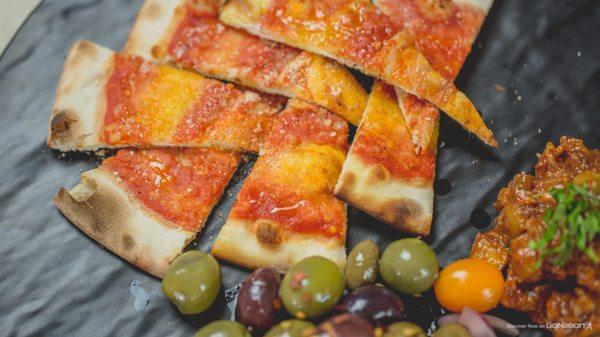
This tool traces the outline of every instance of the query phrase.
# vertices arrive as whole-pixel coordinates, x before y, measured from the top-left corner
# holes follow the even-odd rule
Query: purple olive
[[[280,276],[275,270],[268,268],[262,268],[254,271],[242,282],[238,296],[236,308],[236,319],[241,323],[249,327],[260,330],[268,329],[274,324],[278,312],[282,305],[278,296],[278,292],[281,280]]]
[[[346,313],[331,318],[320,325],[316,336],[321,337],[374,337],[375,335],[373,327],[369,322],[361,317]]]
[[[400,297],[392,291],[382,286],[365,286],[355,290],[349,294],[341,306],[341,309],[352,314],[360,316],[377,325],[383,325],[403,319],[405,314],[404,309],[404,305]]]

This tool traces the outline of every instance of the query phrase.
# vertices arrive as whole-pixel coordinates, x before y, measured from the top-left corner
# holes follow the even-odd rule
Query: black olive
[[[392,291],[382,286],[365,286],[355,290],[349,294],[343,303],[340,308],[341,309],[352,314],[360,316],[377,325],[384,325],[401,320],[405,317],[404,305],[400,297]]]
[[[268,268],[262,268],[256,270],[252,273],[242,282],[238,296],[236,308],[236,319],[241,323],[254,329],[263,330],[270,328],[275,322],[278,312],[282,305],[278,296],[278,292],[281,280],[280,276],[275,270]]]
[[[317,334],[310,336],[327,337],[374,337],[375,335],[373,327],[369,322],[361,317],[350,314],[342,314],[331,318],[320,325]]]

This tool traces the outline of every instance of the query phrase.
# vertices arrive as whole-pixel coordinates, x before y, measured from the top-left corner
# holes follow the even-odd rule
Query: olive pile
[[[256,269],[242,282],[237,300],[236,321],[217,321],[207,325],[198,331],[195,337],[221,336],[226,337],[250,337],[252,331],[265,337],[340,337],[371,336],[394,337],[426,337],[420,326],[407,322],[401,322],[406,315],[402,299],[392,290],[376,283],[378,274],[390,288],[407,295],[417,295],[432,287],[438,276],[439,266],[435,255],[431,248],[421,240],[410,238],[396,241],[389,245],[381,256],[375,242],[366,240],[355,246],[350,253],[344,271],[328,259],[317,256],[308,257],[295,264],[282,278],[275,270],[268,268]],[[221,279],[220,267],[213,257],[203,252],[191,251],[183,254],[174,261],[163,279],[163,293],[185,314],[198,314],[208,309],[215,300],[220,289]],[[435,337],[462,336],[463,331],[451,326],[447,335],[442,328],[436,332]],[[317,326],[308,320],[323,315],[333,310],[339,313]],[[283,313],[282,308],[295,318],[276,323]],[[346,288],[352,291],[339,303]]]

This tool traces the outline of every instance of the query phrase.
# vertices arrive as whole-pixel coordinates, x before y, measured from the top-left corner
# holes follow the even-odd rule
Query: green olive
[[[338,266],[333,262],[323,257],[318,256],[314,256],[303,259],[293,266],[285,275],[279,290],[280,297],[286,309],[293,315],[299,318],[314,317],[321,315],[331,309],[340,298],[344,290],[344,278]]]
[[[178,257],[171,263],[162,280],[162,289],[164,294],[169,298],[172,303],[176,305],[181,313],[186,314],[198,314],[203,312],[209,308],[218,296],[221,285],[221,271],[218,262],[209,254],[200,251],[193,250],[184,253]]]
[[[426,337],[426,335],[422,328],[415,324],[408,322],[399,322],[391,325],[387,327],[385,332],[383,333],[382,337]]]
[[[251,335],[242,324],[234,321],[222,320],[218,320],[220,321],[215,321],[205,326],[198,331],[194,336],[195,337],[252,337]]]
[[[315,325],[309,322],[301,320],[293,319],[284,321],[277,325],[271,328],[263,337],[303,337],[312,330],[316,329]]]
[[[463,326],[458,324],[453,323],[444,326],[440,328],[433,333],[431,337],[472,337],[472,336],[468,330],[464,327]]]
[[[363,286],[373,284],[376,280],[378,269],[378,262],[380,255],[378,246],[372,240],[364,240],[355,246],[349,254],[344,272],[347,287],[352,290],[356,289]]]
[[[380,272],[383,279],[387,284],[396,290],[405,294],[419,294],[425,291],[431,287],[437,279],[439,272],[439,265],[435,253],[426,243],[419,239],[410,238],[395,241],[388,246],[384,252],[380,261]]]

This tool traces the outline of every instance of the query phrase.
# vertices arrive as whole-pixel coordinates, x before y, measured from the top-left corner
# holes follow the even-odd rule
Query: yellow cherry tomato
[[[468,258],[456,261],[442,270],[434,286],[436,296],[440,304],[445,308],[454,312],[460,312],[467,306],[480,313],[488,311],[497,306],[501,298],[504,285],[504,280],[502,274],[494,265],[479,259]]]

